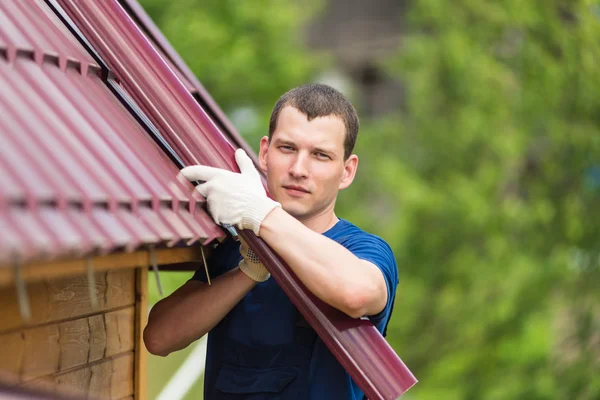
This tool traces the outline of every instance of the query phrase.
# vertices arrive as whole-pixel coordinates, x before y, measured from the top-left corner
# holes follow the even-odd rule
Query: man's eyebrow
[[[274,140],[275,145],[276,144],[285,144],[294,145],[296,144],[292,141],[288,139],[276,138]]]
[[[336,152],[333,150],[321,147],[313,147],[313,151],[316,152],[320,152],[329,154],[333,154]]]

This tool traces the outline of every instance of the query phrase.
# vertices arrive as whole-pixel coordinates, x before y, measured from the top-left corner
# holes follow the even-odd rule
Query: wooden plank
[[[89,362],[98,360],[104,358],[107,353],[106,347],[107,335],[105,320],[105,314],[98,314],[100,315],[95,315],[88,318],[88,322],[90,331],[89,350],[88,359]]]
[[[131,307],[118,312],[110,313],[105,314],[106,333],[107,343],[105,352],[105,356],[111,356],[120,353],[124,350],[135,349],[135,308]]]
[[[32,318],[28,323],[23,322],[20,315],[15,287],[0,288],[0,333],[37,325],[69,319],[76,319],[87,314],[94,314],[102,311],[135,304],[135,270],[132,269],[96,272],[95,292],[98,298],[98,309],[92,309],[87,278],[85,275],[39,282],[27,286]]]
[[[23,379],[30,379],[36,376],[43,376],[57,371],[59,366],[60,350],[58,343],[60,336],[58,328],[55,324],[45,329],[36,329],[29,331],[24,334],[24,352],[21,367],[24,371],[23,375]],[[33,372],[35,376],[29,376],[29,369]]]
[[[14,334],[4,335],[0,343],[5,348],[10,349],[10,351],[0,350],[2,357],[0,357],[0,381],[6,384],[18,383],[20,380],[20,369],[23,362],[25,351],[25,344],[20,331]]]
[[[92,397],[104,399],[119,399],[133,395],[134,385],[133,386],[134,352],[128,352],[95,364],[40,378],[30,381],[23,385],[24,388],[39,389],[58,395],[70,395]]]
[[[135,328],[134,313],[134,306],[124,309],[60,323],[31,328],[20,331],[0,335],[0,369],[6,376],[4,381],[15,382],[21,382],[71,369],[134,349],[134,332]]]
[[[87,270],[87,264],[85,259],[77,259],[75,260],[66,260],[41,263],[33,263],[25,264],[21,266],[22,275],[25,282],[37,282],[46,279],[52,279],[60,277],[79,275],[85,274]],[[149,251],[138,251],[130,253],[119,253],[102,256],[92,257],[91,260],[94,271],[103,271],[126,268],[147,267],[150,263],[150,255]],[[202,257],[200,245],[190,247],[171,249],[156,249],[156,256],[158,265],[183,263],[193,261],[201,261]],[[0,265],[0,287],[13,286],[15,281],[14,276],[14,269],[12,265]]]
[[[146,400],[147,396],[146,388],[147,388],[146,374],[147,366],[147,350],[145,347],[143,339],[143,329],[147,326],[148,312],[148,270],[145,268],[141,268],[136,271],[136,300],[135,309],[136,313],[135,330],[135,368],[134,372],[135,388],[135,398],[139,400]]]

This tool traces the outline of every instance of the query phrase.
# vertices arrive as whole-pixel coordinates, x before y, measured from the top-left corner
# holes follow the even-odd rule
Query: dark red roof
[[[42,0],[24,2],[8,1],[0,4],[3,17],[0,29],[0,104],[2,117],[0,124],[0,262],[5,263],[16,259],[21,262],[67,256],[82,256],[94,252],[108,252],[118,249],[132,250],[142,245],[205,242],[224,234],[198,205],[202,200],[198,195],[193,199],[190,186],[175,179],[177,169],[99,78],[100,67]]]

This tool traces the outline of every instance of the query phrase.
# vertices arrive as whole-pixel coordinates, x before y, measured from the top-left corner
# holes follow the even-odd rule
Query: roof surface
[[[3,116],[0,122],[0,262],[26,261],[100,253],[123,249],[132,250],[143,245],[172,245],[180,243],[206,242],[224,234],[200,207],[201,197],[194,195],[190,185],[175,179],[178,169],[150,138],[99,77],[100,67],[43,1],[0,1],[0,112]]]

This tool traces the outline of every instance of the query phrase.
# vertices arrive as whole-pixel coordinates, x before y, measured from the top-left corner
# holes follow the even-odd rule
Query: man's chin
[[[284,211],[285,211],[289,214],[297,219],[301,220],[303,216],[307,215],[306,214],[306,210],[304,207],[300,207],[296,204],[287,204],[282,202],[281,204]]]

